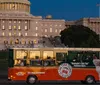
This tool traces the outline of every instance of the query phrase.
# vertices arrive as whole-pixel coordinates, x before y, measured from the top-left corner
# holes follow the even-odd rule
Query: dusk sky
[[[100,3],[100,0],[30,0],[31,4],[31,14],[33,14],[35,16],[42,16],[43,18],[47,15],[52,15],[54,19],[58,19],[73,20],[77,20],[84,17],[98,17],[99,15],[99,7],[96,6],[97,3]]]

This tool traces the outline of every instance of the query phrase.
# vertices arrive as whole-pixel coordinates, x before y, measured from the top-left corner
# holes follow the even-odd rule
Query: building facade
[[[100,18],[85,18],[78,20],[74,23],[77,25],[83,25],[90,28],[92,30],[98,34],[100,34]]]
[[[72,25],[82,25],[88,27],[92,30],[98,34],[100,34],[100,18],[84,18],[74,21],[66,21],[66,28],[70,27]]]
[[[59,36],[60,31],[64,29],[65,29],[65,20],[60,20],[52,19],[52,17],[51,16],[47,16],[44,20],[42,17],[43,16],[34,16],[31,14],[30,13],[30,4],[31,4],[29,0],[0,0],[0,49],[2,49],[9,45],[9,46],[13,45],[14,46],[17,44],[24,45],[32,43],[36,42],[34,43],[37,43],[40,39],[40,38],[44,36],[46,37],[55,36]]]

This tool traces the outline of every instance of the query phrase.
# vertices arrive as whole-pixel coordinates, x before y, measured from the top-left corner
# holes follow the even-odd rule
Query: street
[[[88,84],[83,84],[79,81],[38,81],[38,83],[37,81],[35,85],[67,85],[65,84],[70,85],[76,85],[77,84],[82,85],[86,85]],[[7,84],[14,85],[30,85],[28,84],[24,81],[8,81],[7,78],[7,72],[2,71],[0,75],[0,85],[9,85]],[[97,84],[93,84],[96,85],[100,85],[100,82],[95,83]]]
[[[86,84],[82,84],[81,82],[77,81],[65,81],[67,82],[63,81],[64,82],[57,81],[59,82],[55,81],[50,81],[52,82],[48,81],[38,81],[38,83],[37,81],[35,85],[67,85],[65,84],[70,85],[77,85],[75,84],[79,85],[77,84],[82,85],[88,85]],[[0,79],[0,85],[9,85],[7,84],[14,85],[30,85],[28,84],[24,81],[10,81],[10,82],[6,80],[8,79]],[[93,84],[96,85],[100,85],[100,82],[95,83],[97,84]]]

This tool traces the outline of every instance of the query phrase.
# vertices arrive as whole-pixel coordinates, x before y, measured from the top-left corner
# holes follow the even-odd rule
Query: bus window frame
[[[94,68],[95,67],[92,61],[93,59],[93,54],[96,54],[94,55],[99,56],[99,51],[90,51],[92,50],[80,51],[82,50],[79,51],[75,50],[77,51],[67,51],[70,52],[74,52],[72,53],[76,52],[76,55],[78,55],[79,54],[81,58],[80,59],[82,60],[78,61],[73,61],[73,59],[69,61],[71,62],[69,63],[80,63],[80,65],[82,65],[82,63],[88,63],[88,65],[83,66],[79,66],[79,67],[78,66],[74,66],[71,64],[73,68],[90,68]],[[83,57],[84,54],[82,53],[85,52],[86,56],[84,57],[88,58],[89,58],[89,55],[91,60],[87,61],[84,61],[83,59],[84,55]],[[69,56],[69,53],[68,53],[68,57],[71,57],[72,59],[72,56]],[[76,58],[79,57],[77,56],[76,56]],[[92,55],[92,56],[91,57],[91,55]],[[91,62],[92,62],[92,63],[91,64]],[[73,58],[74,58],[74,57],[73,57]]]
[[[14,54],[13,58],[14,62],[14,67],[26,67],[27,65],[28,52],[28,50],[24,49],[14,49]],[[27,53],[27,58],[25,59],[18,58],[18,59],[16,57],[16,52],[19,51],[26,51]],[[15,65],[15,60],[21,60],[26,60],[26,65],[20,66],[22,65]]]
[[[55,67],[56,66],[56,58],[54,55],[54,53],[55,53],[53,49],[46,49],[42,50],[42,58],[43,64],[42,62],[43,67],[51,67]],[[54,65],[47,65],[45,66],[44,63],[44,58],[43,57],[44,51],[52,51],[53,53],[53,57],[54,59],[55,58],[54,60],[53,58],[54,61]]]
[[[57,63],[56,53],[66,53],[68,56],[68,51],[67,50],[65,51],[66,50],[63,50],[59,51],[54,51],[55,54],[54,54],[56,62],[55,60],[56,64],[56,66],[59,66]],[[67,56],[66,57],[67,59]]]
[[[28,58],[29,63],[31,59],[30,58],[30,51],[39,51],[40,53],[40,57],[39,57],[42,62],[41,51],[42,50],[29,50],[28,53],[28,55],[29,53]],[[29,65],[31,67],[42,67],[42,65],[30,65],[30,62]]]

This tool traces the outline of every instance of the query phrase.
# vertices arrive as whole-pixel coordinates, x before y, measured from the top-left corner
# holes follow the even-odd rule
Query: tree
[[[89,28],[82,25],[74,25],[70,27],[66,29],[65,28],[62,32],[61,30],[60,36],[61,35],[60,39],[61,37],[61,42],[65,44],[65,46],[72,47],[96,47],[96,48],[100,47],[99,36],[100,35],[98,35],[93,31]]]

